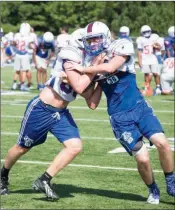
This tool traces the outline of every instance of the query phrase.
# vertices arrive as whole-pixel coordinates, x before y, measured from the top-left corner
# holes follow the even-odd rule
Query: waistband
[[[58,108],[54,107],[51,105],[45,103],[40,99],[39,98],[39,103],[44,107],[54,112],[57,112],[62,113],[66,111],[67,110],[67,106],[66,108]]]

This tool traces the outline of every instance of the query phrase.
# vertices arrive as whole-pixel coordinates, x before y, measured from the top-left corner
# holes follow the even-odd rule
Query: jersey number
[[[147,55],[150,54],[152,54],[153,50],[151,46],[147,45],[148,46],[144,46],[144,48],[143,53]]]
[[[119,79],[118,78],[115,74],[114,76],[109,77],[107,80],[107,82],[109,85],[117,83]]]
[[[17,49],[20,51],[25,51],[25,41],[16,41],[17,45]]]
[[[167,65],[168,69],[170,69],[174,68],[174,59],[168,59],[166,62],[166,67]]]

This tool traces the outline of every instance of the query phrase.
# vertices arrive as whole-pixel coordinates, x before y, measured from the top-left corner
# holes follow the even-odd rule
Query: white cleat
[[[14,90],[18,89],[17,88],[17,83],[14,83],[11,89]]]
[[[147,198],[147,203],[152,204],[158,205],[159,204],[159,200],[160,198],[157,194],[156,197],[153,193],[149,193],[148,200]]]

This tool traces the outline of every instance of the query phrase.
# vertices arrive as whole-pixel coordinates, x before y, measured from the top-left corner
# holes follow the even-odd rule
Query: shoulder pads
[[[127,56],[128,55],[132,55],[134,54],[134,50],[133,43],[130,41],[126,39],[120,39],[118,40],[117,40],[111,43],[111,44],[108,51],[109,51],[109,54],[125,56],[125,55]]]
[[[63,47],[59,53],[58,52],[58,56],[62,59],[70,60],[78,63],[82,63],[83,56],[83,52],[80,49],[69,45],[70,46]]]

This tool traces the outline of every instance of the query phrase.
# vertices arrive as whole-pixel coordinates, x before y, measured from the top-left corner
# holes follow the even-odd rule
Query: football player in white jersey
[[[83,39],[86,55],[85,56],[84,67],[77,63],[72,66],[69,70],[77,70],[82,73],[99,73],[104,74],[99,79],[99,85],[98,87],[102,89],[106,96],[107,100],[108,113],[113,131],[116,138],[122,145],[130,155],[134,155],[137,162],[138,170],[141,177],[149,190],[149,194],[147,202],[151,204],[159,204],[160,192],[158,187],[154,179],[149,158],[149,153],[143,141],[143,137],[147,138],[150,142],[150,145],[154,144],[158,150],[160,162],[165,175],[166,185],[168,194],[175,197],[175,183],[173,170],[174,170],[173,158],[170,146],[169,146],[167,138],[165,137],[163,129],[159,121],[153,112],[152,108],[147,103],[137,87],[134,65],[134,50],[133,43],[126,39],[119,39],[110,43],[110,32],[108,27],[104,23],[97,21],[87,24],[85,32]],[[99,65],[94,64],[94,60],[97,64],[99,60]],[[101,97],[97,93],[96,96]]]
[[[30,36],[30,25],[27,23],[22,23],[20,27],[20,37],[19,35],[14,37],[14,41],[16,46],[16,52],[14,64],[14,69],[17,74],[20,74],[20,90],[23,91],[29,91],[29,89],[25,84],[27,73],[31,68],[30,65],[30,58],[28,52],[29,47],[32,47],[34,42],[33,37]],[[16,82],[15,80],[12,88],[16,89],[15,88]],[[30,76],[29,77],[31,80]],[[31,82],[30,80],[29,82]]]
[[[165,59],[165,60],[163,64],[163,68],[161,76],[161,80],[162,94],[165,95],[169,95],[174,94],[174,84],[175,78],[174,73],[175,75],[174,70],[174,57],[172,57]]]
[[[151,84],[152,74],[153,74],[156,86],[155,90],[156,94],[161,94],[160,83],[160,75],[158,62],[156,57],[154,53],[153,42],[151,39],[151,35],[152,33],[151,28],[147,25],[145,25],[141,27],[141,37],[140,37],[136,40],[137,44],[138,52],[138,61],[139,65],[142,70],[144,74],[145,80],[145,82],[147,86],[151,86]]]
[[[82,49],[70,45],[60,51],[54,66],[54,73],[48,81],[45,87],[40,93],[40,95],[34,98],[28,103],[21,126],[20,134],[17,143],[9,150],[3,167],[1,170],[1,195],[8,195],[8,175],[11,168],[19,158],[33,147],[45,142],[49,131],[63,144],[63,148],[57,155],[46,171],[38,178],[37,178],[33,184],[33,189],[44,193],[48,199],[56,200],[60,198],[53,189],[50,183],[51,179],[60,171],[70,163],[82,150],[82,143],[77,126],[67,108],[68,104],[76,98],[77,93],[82,94],[88,101],[93,95],[93,87],[85,92],[84,91],[89,85],[94,77],[94,74],[81,74],[76,71],[67,71],[68,67],[72,66],[71,61],[83,64],[83,54]],[[63,82],[59,75],[62,71],[66,71],[71,86]]]

